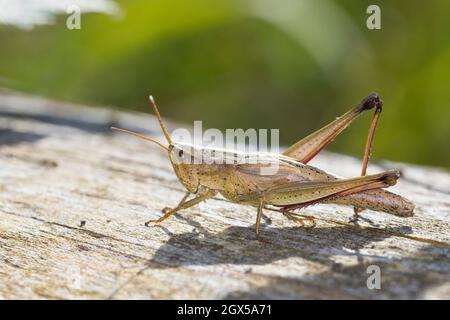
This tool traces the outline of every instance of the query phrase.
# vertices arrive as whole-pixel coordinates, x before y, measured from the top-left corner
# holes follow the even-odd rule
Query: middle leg
[[[260,228],[260,224],[262,215],[263,208],[264,206],[264,202],[263,198],[260,198],[257,211],[256,223],[255,225],[256,239],[259,239]]]

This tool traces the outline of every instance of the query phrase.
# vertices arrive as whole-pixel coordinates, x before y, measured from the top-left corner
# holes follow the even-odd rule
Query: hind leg
[[[374,115],[370,126],[366,144],[365,149],[362,167],[361,176],[365,176],[366,174],[368,164],[371,154],[375,131],[382,111],[382,102],[376,106]],[[359,215],[364,209],[358,207],[354,207],[354,215],[349,221],[355,223],[358,221]]]
[[[360,115],[365,111],[375,108],[381,111],[382,101],[377,94],[373,93],[362,100],[361,103],[343,115],[327,125],[302,139],[283,152],[284,155],[294,158],[303,163],[306,164],[318,154],[322,150],[327,146]]]
[[[314,218],[310,216],[301,216],[293,212],[289,211],[281,211],[284,216],[288,218],[288,219],[297,223],[304,227],[308,227],[311,228],[316,226],[316,223]],[[305,223],[309,223],[311,225],[305,225]]]
[[[305,164],[306,164],[312,159],[329,144],[345,129],[364,111],[375,108],[374,116],[370,127],[365,149],[362,167],[361,176],[365,176],[367,167],[371,152],[375,130],[382,110],[383,102],[376,93],[372,93],[362,100],[360,104],[332,122],[302,139],[287,149],[283,154],[292,157]],[[359,213],[362,209],[355,207],[354,212],[353,221],[356,221]]]

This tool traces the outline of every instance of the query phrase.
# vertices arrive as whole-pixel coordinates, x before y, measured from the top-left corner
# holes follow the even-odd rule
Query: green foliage
[[[448,18],[450,2],[439,0],[424,2],[399,1],[381,2],[382,30],[367,30],[366,23],[368,1],[303,1],[289,0],[217,1],[195,0],[187,2],[178,0],[162,1],[118,1],[123,13],[117,17],[94,14],[82,14],[82,30],[65,29],[65,16],[60,16],[55,25],[38,27],[30,31],[0,26],[0,85],[56,98],[85,103],[112,105],[149,112],[146,97],[150,93],[156,97],[165,115],[186,122],[202,118],[205,127],[232,128],[280,128],[282,143],[288,145],[344,112],[371,91],[379,92],[386,104],[375,141],[373,157],[449,167],[450,107],[450,50]],[[370,118],[367,114],[332,144],[331,149],[361,157]]]

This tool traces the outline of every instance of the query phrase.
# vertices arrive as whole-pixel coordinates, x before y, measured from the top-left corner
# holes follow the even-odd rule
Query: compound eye
[[[182,158],[184,153],[184,151],[183,150],[179,150],[178,155],[181,159]]]

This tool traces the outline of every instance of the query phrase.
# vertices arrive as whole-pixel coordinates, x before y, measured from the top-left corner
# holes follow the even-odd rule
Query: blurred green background
[[[164,115],[186,123],[203,119],[203,127],[232,128],[280,128],[281,144],[289,145],[343,113],[372,91],[378,92],[385,103],[374,146],[373,158],[450,167],[450,25],[450,2],[441,0],[427,1],[345,1],[257,0],[251,1],[163,0],[115,1],[121,12],[115,15],[92,13],[81,14],[82,30],[67,30],[66,25],[67,14],[58,15],[54,24],[26,30],[14,26],[0,25],[0,86],[69,101],[150,112],[147,100],[148,93],[155,95]],[[361,157],[371,116],[367,113],[346,131],[330,146],[332,150]],[[381,30],[370,30],[366,28],[367,8],[371,3],[381,6]]]

